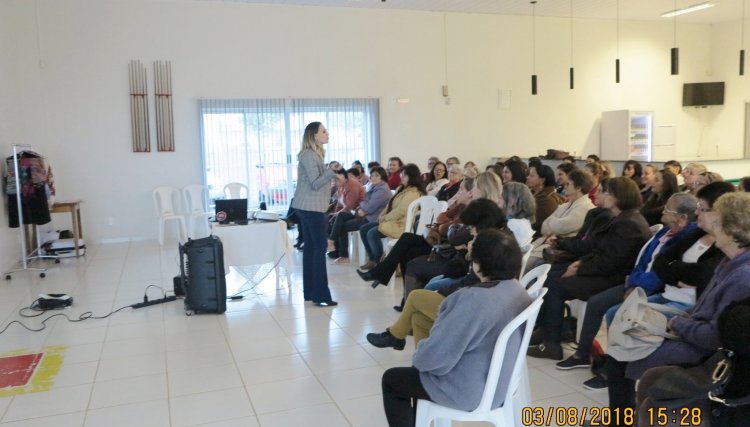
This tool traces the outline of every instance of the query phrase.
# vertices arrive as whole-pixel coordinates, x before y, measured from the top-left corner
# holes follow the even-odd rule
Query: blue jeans
[[[369,260],[375,262],[379,262],[383,254],[383,246],[380,239],[386,236],[379,232],[378,227],[379,223],[374,222],[372,223],[367,223],[362,225],[359,230],[361,239],[367,253]]]
[[[334,242],[339,257],[349,258],[349,238],[348,233],[351,231],[358,231],[361,225],[367,222],[366,218],[355,218],[350,212],[340,212],[337,215],[328,238]]]
[[[450,278],[443,275],[439,275],[430,280],[427,284],[424,289],[434,291],[436,291],[444,287],[450,286],[460,281],[463,278]]]
[[[327,302],[332,300],[328,284],[325,254],[327,246],[326,229],[327,222],[325,213],[297,209],[296,214],[299,220],[299,226],[305,237],[305,243],[303,249],[303,289],[304,299],[316,302]]]

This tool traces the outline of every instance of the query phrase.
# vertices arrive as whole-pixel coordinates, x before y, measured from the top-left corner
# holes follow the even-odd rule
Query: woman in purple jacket
[[[715,245],[728,257],[717,268],[713,278],[694,306],[686,316],[676,316],[669,320],[668,328],[671,332],[679,336],[681,340],[665,340],[660,347],[644,359],[627,363],[619,362],[608,356],[605,372],[608,380],[610,408],[621,411],[635,406],[635,382],[648,369],[659,366],[684,364],[695,365],[716,351],[720,345],[718,330],[718,318],[731,303],[750,297],[750,213],[750,193],[729,193],[720,197],[712,209],[702,206],[697,206],[703,220],[712,225],[716,240]]]

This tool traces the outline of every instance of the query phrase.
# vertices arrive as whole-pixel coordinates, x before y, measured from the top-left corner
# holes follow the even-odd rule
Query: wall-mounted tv
[[[719,105],[723,105],[724,102],[725,82],[707,82],[705,83],[685,83],[683,87],[683,106],[698,106]]]

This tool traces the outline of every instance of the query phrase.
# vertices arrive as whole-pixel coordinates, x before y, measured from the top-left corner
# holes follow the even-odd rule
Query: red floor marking
[[[0,357],[0,388],[13,387],[27,385],[44,353],[31,354],[5,357]]]

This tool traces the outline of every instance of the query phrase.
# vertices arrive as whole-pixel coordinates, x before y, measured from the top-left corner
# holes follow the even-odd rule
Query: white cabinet
[[[602,114],[600,136],[600,157],[604,160],[622,161],[631,159],[639,161],[648,162],[652,160],[653,131],[653,112],[643,111],[619,110],[604,112]]]

